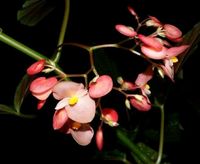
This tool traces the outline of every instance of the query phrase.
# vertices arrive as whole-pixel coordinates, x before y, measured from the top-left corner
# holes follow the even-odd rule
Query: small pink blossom
[[[30,85],[30,90],[33,96],[35,96],[37,99],[42,100],[46,100],[52,92],[52,88],[57,84],[57,79],[54,77],[47,78],[45,77],[40,77],[32,81],[32,83]]]
[[[150,19],[147,21],[146,20],[146,25],[149,26],[159,27],[163,25],[161,23],[156,17],[152,16],[149,16]]]
[[[163,27],[165,31],[165,34],[168,39],[173,40],[180,38],[182,36],[182,32],[176,27],[173,25],[169,24],[165,24]]]
[[[146,45],[144,46],[147,46],[157,51],[161,51],[163,47],[162,43],[156,38],[155,37],[145,36],[141,34],[138,34],[138,38]]]
[[[65,107],[68,117],[73,120],[80,123],[86,123],[91,122],[95,115],[96,110],[96,106],[95,102],[89,95],[86,89],[84,89],[82,84],[77,83],[70,81],[63,81],[59,83],[53,88],[53,95],[56,99],[60,100],[54,109],[59,110]]]
[[[67,134],[71,134],[74,140],[80,145],[84,146],[88,145],[91,141],[93,137],[94,133],[93,129],[92,128],[89,124],[82,124],[74,121],[69,118],[67,112],[65,108],[55,111],[53,118],[53,128]]]
[[[113,86],[113,82],[111,77],[107,75],[103,75],[99,77],[98,78],[91,82],[90,81],[89,88],[89,95],[93,98],[99,98],[106,95],[107,94],[111,91]]]
[[[115,26],[116,30],[122,34],[128,37],[135,37],[137,34],[137,32],[131,27],[120,24],[119,24]]]
[[[117,126],[118,125],[117,121],[118,123],[118,113],[112,108],[106,108],[102,109],[102,116],[101,116],[103,121],[111,126]]]
[[[154,49],[148,46],[142,45],[141,48],[142,53],[146,56],[152,59],[157,59],[155,60],[164,59],[165,58],[167,50],[167,48],[163,46],[161,51],[157,51]]]
[[[28,66],[27,73],[29,75],[34,75],[40,72],[44,69],[45,61],[46,60],[42,59],[34,63],[29,67]]]
[[[98,128],[97,132],[96,133],[96,144],[99,151],[101,151],[103,148],[103,132],[102,128]]]
[[[131,96],[130,101],[131,105],[140,111],[149,111],[151,108],[151,103],[150,103],[148,98],[147,97],[143,95],[139,95],[135,94],[136,95]]]

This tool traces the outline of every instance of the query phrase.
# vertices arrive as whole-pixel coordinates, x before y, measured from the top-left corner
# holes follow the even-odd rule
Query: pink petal
[[[43,101],[47,99],[52,92],[52,90],[48,90],[50,91],[47,91],[43,93],[37,94],[33,93],[31,94],[39,100],[42,100]]]
[[[162,26],[161,22],[155,17],[153,16],[149,16],[150,20],[149,19],[146,23],[147,26],[152,26],[157,27]]]
[[[104,119],[105,117],[107,121],[111,121],[116,122],[118,121],[118,113],[116,112],[117,111],[112,108],[105,108],[103,109],[102,110],[102,114],[104,117]]]
[[[37,105],[37,109],[39,110],[43,107],[46,102],[46,98],[45,100],[40,100]]]
[[[139,34],[138,37],[145,45],[146,46],[148,46],[152,48],[157,51],[161,51],[163,47],[162,43],[157,39],[153,37],[145,36],[141,34]]]
[[[93,137],[94,133],[93,129],[87,124],[85,124],[80,127],[82,128],[79,128],[79,129],[75,131],[76,130],[69,129],[70,132],[75,141],[80,145],[85,146],[89,144],[90,144],[91,141]]]
[[[148,101],[148,100],[145,96],[141,95],[142,97],[142,101],[138,100],[137,98],[133,96],[132,98],[131,96],[130,102],[132,106],[133,106],[140,111],[149,111],[151,109],[151,105]]]
[[[182,46],[172,47],[168,49],[166,55],[167,53],[166,57],[169,58],[176,56],[184,52],[189,46],[190,45],[180,45]]]
[[[29,75],[33,75],[38,73],[42,71],[44,67],[45,63],[45,60],[43,59],[41,60],[40,60],[32,64],[27,70],[27,74]]]
[[[129,37],[133,37],[137,35],[137,32],[131,27],[130,27],[123,25],[119,24],[115,26],[116,30],[122,34]]]
[[[146,70],[145,72],[139,74],[136,80],[135,79],[135,84],[138,86],[145,86],[143,85],[147,84],[148,81],[152,79],[153,75],[153,71],[152,66],[149,66]]]
[[[165,58],[166,54],[167,48],[163,47],[161,51],[157,51],[147,46],[143,46],[145,45],[141,46],[141,50],[144,55],[152,59],[157,59],[157,60]]]
[[[80,98],[79,98],[78,102],[75,105],[71,106],[66,106],[67,114],[68,112],[68,117],[73,120],[80,123],[87,123],[92,121],[95,115],[96,109],[96,105],[94,100],[90,98],[90,97],[88,94]]]
[[[132,83],[133,82],[124,81],[121,86],[122,89],[125,90],[135,90],[139,87],[138,86]]]
[[[181,37],[182,36],[182,32],[176,27],[170,24],[166,24],[162,27],[164,27],[166,37],[169,39],[176,39]]]
[[[57,110],[61,109],[68,105],[68,102],[69,98],[65,98],[63,99],[57,103],[56,107],[54,108]]]
[[[89,93],[92,98],[99,98],[106,95],[107,94],[111,91],[113,86],[113,82],[111,77],[107,75],[103,75],[99,77],[96,81],[97,82],[91,82],[89,86]]]
[[[99,128],[96,133],[96,144],[99,151],[100,149],[100,152],[103,148],[103,132],[102,128]]]
[[[135,11],[132,7],[128,6],[128,9],[129,11],[132,15],[137,17],[137,15]]]
[[[40,94],[46,92],[52,88],[57,82],[57,79],[55,77],[51,77],[46,79],[46,77],[40,77],[32,81],[31,85],[30,86],[30,91],[34,93],[35,94]]]
[[[70,81],[63,81],[54,86],[53,91],[53,95],[55,99],[59,100],[64,98],[65,97],[70,97],[76,94],[77,91],[84,88],[84,85],[83,84]]]
[[[68,118],[67,113],[65,108],[57,111],[55,111],[53,118],[53,126],[54,130],[56,130],[62,128],[65,123],[67,122]]]

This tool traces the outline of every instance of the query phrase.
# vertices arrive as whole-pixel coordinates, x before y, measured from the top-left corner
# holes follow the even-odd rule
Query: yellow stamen
[[[138,101],[142,101],[143,100],[143,96],[141,95],[134,95],[134,96]]]
[[[69,105],[71,106],[75,105],[78,101],[78,97],[76,96],[72,96],[68,101]]]
[[[145,86],[145,89],[149,90],[150,88],[150,87],[147,83]]]
[[[72,125],[72,129],[74,130],[78,130],[81,126],[81,124],[77,122],[73,122]]]
[[[177,63],[178,62],[178,58],[177,57],[173,57],[170,59],[173,63]]]

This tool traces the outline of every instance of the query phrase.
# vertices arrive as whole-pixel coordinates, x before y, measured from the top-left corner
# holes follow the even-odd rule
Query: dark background
[[[189,31],[199,20],[198,7],[196,0],[191,0],[187,2],[180,2],[176,0],[162,0],[160,1],[138,0],[74,0],[71,3],[71,8],[68,28],[66,36],[66,41],[80,42],[86,44],[98,44],[115,42],[120,40],[121,36],[115,31],[114,26],[119,23],[131,25],[133,20],[127,10],[127,5],[132,5],[141,17],[149,15],[155,16],[163,22],[173,24],[180,28],[185,33]],[[36,101],[29,97],[28,102],[24,104],[23,108],[24,112],[37,114],[39,116],[34,119],[24,119],[8,115],[0,115],[0,158],[0,163],[7,163],[14,158],[17,162],[44,161],[52,161],[58,163],[62,161],[67,162],[77,159],[82,159],[87,160],[97,151],[93,141],[89,147],[82,147],[76,144],[71,137],[60,134],[53,131],[51,125],[51,117],[53,113],[53,109],[45,109],[42,111],[35,111]],[[197,77],[199,76],[198,60],[199,48],[184,66],[184,80],[176,84],[172,96],[172,110],[181,112],[181,123],[184,129],[180,140],[176,143],[166,145],[165,151],[169,156],[171,163],[176,164],[186,161],[190,162],[198,159],[199,149],[199,137],[198,133],[199,129],[200,110],[191,105],[187,99],[199,102],[199,98],[198,94],[199,90]],[[62,3],[58,3],[58,7],[44,20],[34,27],[28,27],[19,23],[16,18],[17,10],[21,8],[24,1],[16,0],[14,1],[1,1],[0,8],[0,26],[6,34],[12,37],[39,52],[45,55],[50,56],[55,50],[61,22],[62,18]],[[24,74],[26,69],[34,60],[24,55],[20,52],[0,42],[0,71],[1,75],[0,84],[0,103],[10,105],[12,104],[15,88]],[[49,108],[53,107],[49,104],[46,104]],[[1,162],[2,161],[6,160],[8,162]]]

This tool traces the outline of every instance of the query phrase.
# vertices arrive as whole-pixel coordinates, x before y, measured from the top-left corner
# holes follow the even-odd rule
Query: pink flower
[[[27,70],[27,74],[30,75],[34,75],[40,72],[44,69],[45,61],[46,60],[42,59],[32,64]]]
[[[182,34],[182,33],[178,28],[173,25],[169,24],[165,24],[163,27],[165,31],[165,34],[168,39],[172,40],[172,41],[177,39],[180,38],[181,38]]]
[[[96,133],[96,144],[99,151],[101,151],[103,148],[103,132],[102,128],[98,128],[97,132]]]
[[[44,105],[46,101],[46,100],[52,92],[52,89],[57,82],[57,79],[55,77],[51,77],[46,79],[45,77],[40,77],[32,81],[31,85],[30,83],[30,88],[29,88],[33,96],[37,98],[39,101],[37,107],[38,110],[42,108]]]
[[[102,112],[101,117],[104,122],[111,126],[117,126],[118,125],[117,120],[118,122],[118,113],[112,108],[106,108],[102,109]]]
[[[146,56],[152,59],[157,59],[155,60],[164,59],[165,58],[167,50],[167,48],[163,46],[161,50],[159,51],[158,51],[151,47],[144,45],[142,45],[141,48],[142,53]]]
[[[70,119],[68,116],[67,110],[65,108],[55,111],[53,118],[53,126],[54,130],[58,130],[66,134],[71,134],[74,140],[80,145],[84,146],[88,145],[91,141],[93,137],[94,133],[93,129],[92,128],[89,124],[82,124],[78,122],[76,122]]]
[[[146,21],[146,25],[149,26],[159,27],[163,25],[161,23],[156,17],[152,16],[149,16],[150,20]]]
[[[68,116],[71,120],[81,123],[86,123],[91,122],[95,115],[96,109],[95,101],[90,97],[86,89],[85,90],[83,84],[77,83],[70,81],[63,81],[59,83],[53,88],[53,95],[56,99],[60,100],[56,106],[55,109],[58,110],[65,108]]]
[[[136,95],[132,95],[130,99],[130,101],[131,105],[140,111],[149,111],[151,108],[151,103],[150,103],[148,98],[146,96],[142,95],[134,94]]]
[[[137,35],[137,32],[131,27],[120,24],[119,24],[115,26],[116,30],[122,34],[128,37],[133,37]]]
[[[99,98],[106,95],[107,94],[111,91],[113,86],[113,82],[111,77],[107,75],[103,75],[94,80],[89,84],[89,93],[92,98]]]
[[[185,51],[189,46],[190,45],[182,45],[180,46],[172,47],[168,49],[167,50],[166,54],[166,58],[168,58],[168,59],[179,55]]]
[[[145,36],[141,34],[138,34],[138,38],[146,45],[144,46],[147,46],[157,51],[161,51],[163,47],[162,43],[156,38],[155,37]]]

